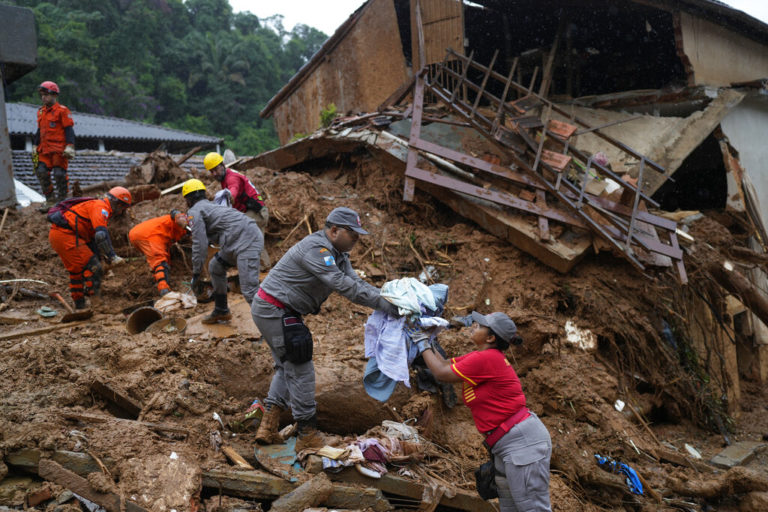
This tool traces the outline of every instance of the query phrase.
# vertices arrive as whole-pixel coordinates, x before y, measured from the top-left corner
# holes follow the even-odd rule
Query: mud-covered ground
[[[666,350],[660,340],[659,305],[676,285],[668,273],[645,277],[611,254],[590,255],[568,275],[558,274],[418,191],[415,203],[401,202],[402,181],[363,157],[283,174],[260,168],[247,173],[267,195],[271,216],[265,243],[273,263],[300,238],[321,227],[326,215],[337,205],[357,209],[370,236],[362,237],[352,254],[353,264],[372,284],[429,271],[435,281],[450,285],[446,316],[503,310],[515,320],[526,343],[507,354],[520,376],[529,404],[549,428],[553,443],[551,491],[554,510],[764,510],[767,452],[762,451],[746,466],[748,473],[729,477],[727,472],[690,462],[685,443],[699,451],[706,462],[723,448],[723,436],[688,413],[687,397],[673,396],[676,367],[655,356]],[[105,302],[90,322],[42,334],[0,340],[0,455],[5,456],[24,448],[83,451],[113,463],[111,474],[91,474],[91,486],[130,498],[150,510],[190,510],[190,497],[199,491],[200,471],[230,465],[222,454],[211,449],[210,432],[221,428],[211,417],[216,411],[228,426],[241,419],[252,399],[265,397],[272,372],[271,356],[246,316],[234,323],[234,334],[192,336],[186,333],[127,334],[122,308],[157,297],[147,263],[127,243],[126,233],[133,224],[184,206],[179,194],[137,204],[125,219],[116,219],[109,225],[117,251],[129,264],[108,270],[103,289]],[[447,485],[474,491],[473,470],[487,457],[467,408],[460,404],[449,410],[439,396],[401,386],[385,405],[368,397],[363,390],[363,326],[370,311],[333,295],[318,314],[305,319],[314,334],[319,422],[324,431],[345,436],[360,435],[383,420],[420,419],[427,408],[434,416],[427,433],[432,444],[423,465]],[[68,275],[47,240],[48,226],[42,214],[30,208],[10,212],[0,238],[0,279],[36,279],[51,285],[23,284],[40,292],[58,291],[67,296]],[[92,423],[67,420],[66,413],[110,414],[107,402],[90,389],[95,379],[107,383],[143,406],[141,420],[187,428],[189,436],[166,435],[131,422]],[[764,386],[743,380],[740,413],[731,422],[730,441],[761,441],[768,432],[768,413]],[[61,310],[55,301],[17,297],[2,314],[29,315],[24,323],[1,326],[4,335],[49,326],[59,319],[42,320],[33,312],[44,304]],[[636,469],[656,494],[641,497],[630,494],[621,477],[598,469],[594,454],[612,456]],[[598,347],[585,351],[566,342],[564,327],[569,320],[593,333]],[[190,277],[184,241],[172,249],[174,288],[182,290]],[[465,332],[450,330],[439,339],[450,356],[466,353],[473,348]],[[0,493],[0,505],[20,507],[27,489]],[[245,431],[229,441],[248,452],[253,434]],[[176,313],[189,319],[212,309],[211,303]],[[652,354],[637,366],[622,360],[622,354]],[[635,407],[639,414],[614,408],[617,398]],[[6,482],[22,473],[9,465]]]

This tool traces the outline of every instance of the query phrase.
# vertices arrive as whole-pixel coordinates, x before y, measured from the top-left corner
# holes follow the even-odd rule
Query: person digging
[[[170,214],[150,219],[135,226],[128,233],[130,243],[137,249],[144,254],[154,277],[158,291],[161,297],[165,295],[171,291],[170,282],[170,245],[182,239],[187,233],[187,215],[173,208]]]
[[[264,246],[263,235],[255,221],[249,217],[235,209],[213,203],[206,198],[206,188],[202,181],[195,179],[190,179],[183,184],[182,193],[188,207],[187,219],[192,239],[192,291],[199,296],[203,291],[203,285],[200,276],[207,254],[209,242],[219,245],[219,250],[209,262],[208,270],[213,288],[214,310],[201,321],[206,324],[213,324],[230,320],[232,315],[228,307],[227,296],[227,268],[237,267],[242,295],[250,306],[259,287],[260,255]]]

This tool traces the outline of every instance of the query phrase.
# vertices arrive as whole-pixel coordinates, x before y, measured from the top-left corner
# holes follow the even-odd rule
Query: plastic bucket
[[[162,318],[162,313],[158,310],[152,307],[142,307],[137,309],[129,315],[125,325],[127,330],[131,335],[143,332],[148,326]]]

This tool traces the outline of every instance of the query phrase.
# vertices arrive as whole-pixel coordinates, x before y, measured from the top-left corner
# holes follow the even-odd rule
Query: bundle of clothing
[[[398,307],[399,317],[391,316],[377,309],[370,315],[365,326],[365,356],[369,358],[363,377],[363,385],[369,396],[383,402],[390,398],[398,381],[410,388],[410,369],[414,368],[417,373],[418,389],[436,393],[440,390],[447,406],[452,407],[458,402],[453,386],[436,381],[419,354],[414,340],[427,335],[438,351],[446,357],[435,337],[449,326],[449,322],[441,317],[448,294],[448,286],[444,284],[434,284],[428,287],[413,277],[386,282],[381,288],[381,296]]]

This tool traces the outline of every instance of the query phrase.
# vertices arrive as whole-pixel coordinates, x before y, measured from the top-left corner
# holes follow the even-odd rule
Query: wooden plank
[[[72,420],[80,421],[88,423],[116,423],[124,425],[137,425],[142,426],[151,430],[181,434],[186,436],[190,434],[186,428],[178,427],[174,425],[154,423],[118,418],[104,416],[96,414],[84,413],[78,413],[62,411],[60,414],[65,418]]]
[[[419,182],[418,187],[431,195],[461,215],[475,222],[485,230],[498,237],[509,242],[516,247],[534,257],[544,264],[549,266],[562,273],[567,273],[590,251],[592,236],[586,234],[575,238],[567,244],[555,239],[547,243],[541,242],[538,226],[524,218],[511,215],[480,201],[425,182]]]
[[[372,479],[362,475],[352,468],[347,468],[338,473],[328,474],[332,481],[359,483],[369,486],[374,486],[386,493],[398,496],[406,497],[416,500],[421,500],[424,493],[425,485],[395,476],[390,473],[384,475],[379,479]],[[443,496],[440,500],[440,505],[456,509],[477,512],[492,512],[496,510],[491,504],[483,500],[475,493],[458,490],[453,497]]]
[[[190,158],[196,153],[200,151],[202,148],[202,146],[196,146],[176,161],[176,165],[180,166]]]
[[[142,407],[140,403],[123,393],[119,391],[109,384],[97,378],[91,384],[90,390],[97,394],[115,406],[129,415],[133,419],[137,419],[142,409]]]
[[[63,467],[59,464],[49,459],[40,459],[38,466],[38,473],[40,477],[55,483],[103,507],[109,512],[146,512],[146,510],[133,502],[128,500],[124,501],[118,495],[111,493],[102,493],[93,489],[86,479]]]
[[[72,452],[68,451],[58,450],[53,453],[51,459],[55,462],[79,475],[84,476],[90,473],[100,471],[100,467],[92,457],[86,453]],[[27,448],[6,454],[5,461],[9,464],[33,472],[37,472],[39,462],[43,455],[41,449]],[[108,468],[113,466],[113,460],[106,458],[102,460]]]
[[[538,221],[539,233],[539,237],[542,242],[548,242],[550,238],[549,223],[547,217],[539,217]],[[546,207],[546,193],[542,190],[536,190],[536,201],[541,207]]]
[[[232,447],[228,446],[222,446],[221,450],[228,459],[241,469],[254,470],[254,468],[236,451]]]
[[[0,335],[0,341],[11,340],[29,336],[35,336],[66,328],[74,327],[90,323],[89,319],[78,322],[72,322],[64,324],[56,324],[52,326],[45,327],[14,332],[7,334]]]

